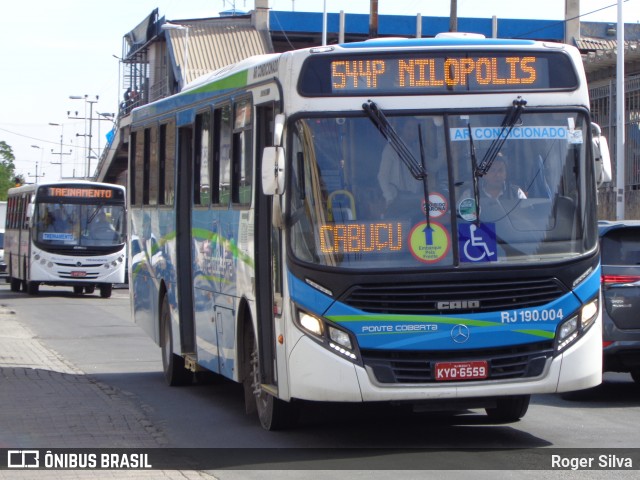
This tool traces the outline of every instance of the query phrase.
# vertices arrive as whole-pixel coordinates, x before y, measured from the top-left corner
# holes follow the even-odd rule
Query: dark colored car
[[[599,227],[602,265],[603,325],[603,341],[604,371],[629,372],[636,383],[640,384],[640,221],[630,220],[620,221],[599,221]]]

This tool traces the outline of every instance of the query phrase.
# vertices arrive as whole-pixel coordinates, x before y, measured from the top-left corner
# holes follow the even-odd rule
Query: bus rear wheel
[[[530,401],[530,395],[520,395],[518,396],[509,396],[497,398],[496,405],[495,407],[487,408],[485,409],[488,416],[493,421],[504,423],[515,422],[522,418],[527,412]]]
[[[260,370],[258,348],[253,334],[251,334],[249,343],[250,361],[249,375],[245,379],[244,383],[245,393],[245,402],[250,401],[252,397],[255,402],[255,407],[248,405],[246,407],[247,413],[257,409],[258,416],[262,427],[269,431],[280,430],[292,427],[296,425],[299,415],[299,406],[294,403],[289,403],[275,397],[262,389],[261,384],[262,384]]]
[[[16,292],[20,292],[21,287],[21,283],[20,279],[12,277],[10,279],[10,287],[11,291]]]
[[[160,330],[160,334],[163,370],[166,382],[170,386],[177,386],[192,383],[193,378],[193,374],[185,368],[184,358],[173,353],[173,342],[171,320],[169,305],[167,297],[165,296],[161,307]]]
[[[83,294],[84,290],[84,287],[82,286],[74,286],[73,289],[74,294],[79,295]]]
[[[100,297],[103,298],[110,298],[112,294],[112,284],[104,284],[99,287],[100,293]]]

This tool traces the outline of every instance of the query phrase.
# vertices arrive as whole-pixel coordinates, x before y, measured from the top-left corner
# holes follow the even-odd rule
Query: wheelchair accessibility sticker
[[[448,254],[451,244],[449,233],[443,226],[435,222],[430,222],[429,227],[426,222],[421,222],[414,226],[409,235],[409,247],[412,254],[417,260],[426,263],[434,263],[440,261]]]
[[[482,262],[497,261],[497,246],[495,228],[495,224],[489,223],[484,223],[477,225],[473,223],[459,225],[459,241],[460,259],[464,262]]]

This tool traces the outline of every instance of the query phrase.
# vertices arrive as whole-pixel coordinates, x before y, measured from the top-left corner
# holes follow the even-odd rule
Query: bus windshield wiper
[[[519,96],[514,100],[512,105],[507,112],[501,126],[502,128],[499,135],[492,142],[479,165],[474,168],[474,177],[482,177],[488,172],[492,164],[515,125],[519,121],[527,102]]]
[[[476,216],[475,221],[478,226],[480,221],[479,218],[480,210],[479,205],[480,201],[478,179],[478,175],[474,174],[472,177],[473,187],[474,200],[475,204]],[[478,168],[475,147],[472,134],[470,123],[467,123],[467,127],[469,136],[469,145],[473,171],[476,172]]]
[[[426,215],[427,227],[430,227],[429,213],[428,176],[425,163],[426,163],[420,125],[418,125],[419,140],[420,144],[421,161],[417,160],[402,138],[393,127],[374,101],[369,100],[361,106],[372,122],[391,146],[414,178],[422,182],[425,197],[426,207]]]
[[[87,225],[90,224],[97,215],[104,205],[104,203],[99,203],[96,207],[94,211],[92,212],[88,218],[86,223]]]

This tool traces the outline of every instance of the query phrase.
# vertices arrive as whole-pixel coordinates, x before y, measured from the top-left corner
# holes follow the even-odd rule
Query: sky
[[[99,114],[116,112],[122,95],[118,57],[122,55],[123,36],[148,16],[155,8],[168,20],[215,17],[219,12],[234,7],[248,11],[254,8],[254,0],[109,0],[5,0],[0,3],[0,17],[4,20],[0,32],[0,57],[2,61],[0,99],[0,140],[10,145],[15,156],[16,172],[23,175],[27,182],[57,181],[61,178],[85,176],[87,169],[89,123],[86,118],[103,118]],[[458,17],[491,18],[564,19],[564,2],[560,0],[458,0]],[[325,4],[328,12],[369,13],[370,0],[269,0],[269,7],[275,10],[292,11],[322,11]],[[415,15],[449,17],[451,0],[378,0],[379,15]],[[584,21],[617,22],[617,0],[581,0],[580,12]],[[105,135],[113,126],[109,120],[92,121],[92,152],[99,158],[105,143]],[[640,23],[640,0],[629,0],[623,3],[624,23]],[[95,168],[97,160],[91,159],[91,171]],[[82,99],[69,99],[79,95]]]

